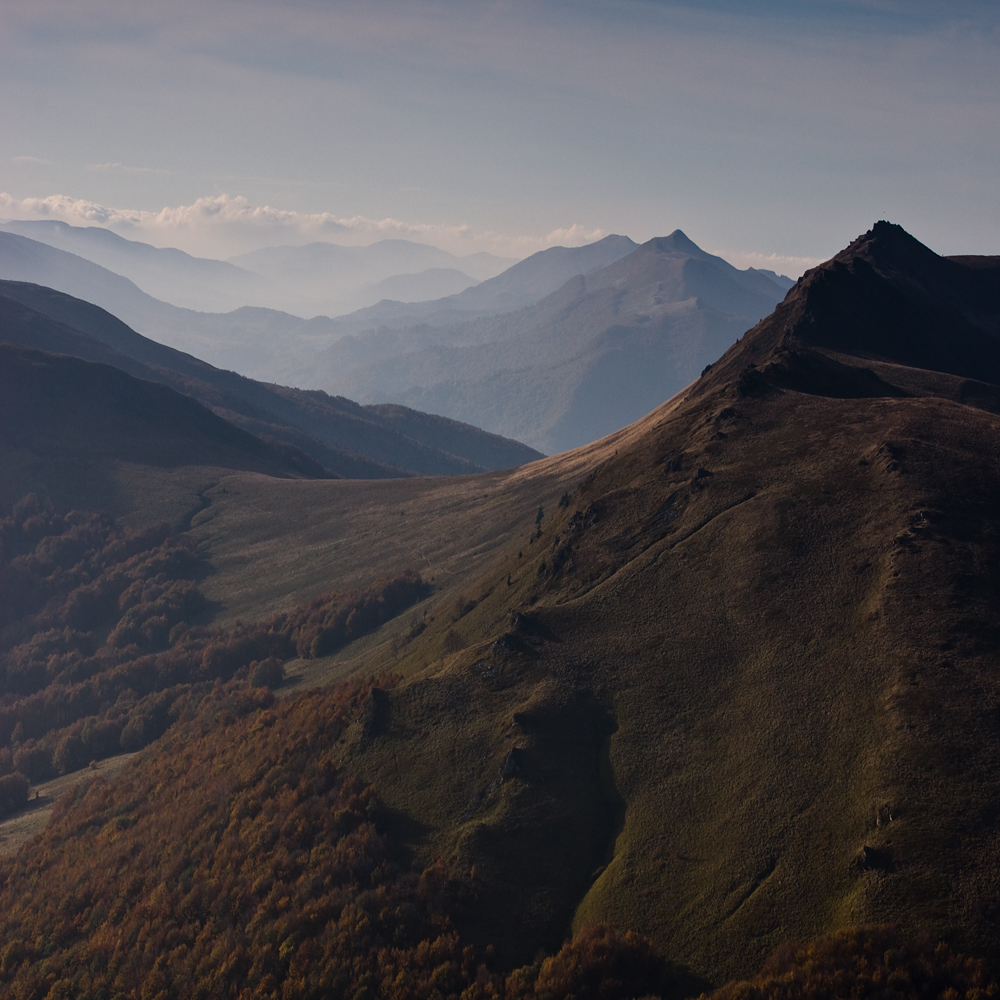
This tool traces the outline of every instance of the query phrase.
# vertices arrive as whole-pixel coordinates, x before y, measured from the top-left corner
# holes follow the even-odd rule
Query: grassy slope
[[[240,473],[221,477],[204,494],[205,508],[192,518],[192,534],[205,545],[216,571],[204,584],[206,595],[220,604],[220,621],[235,617],[252,618],[305,601],[328,589],[360,586],[378,575],[412,567],[436,585],[438,603],[455,599],[516,537],[528,534],[540,504],[553,511],[560,496],[615,451],[624,435],[616,435],[568,455],[539,461],[513,470],[466,477],[375,481],[286,481]]]
[[[464,615],[442,594],[433,606],[427,631],[401,649],[399,664],[410,677],[390,698],[379,737],[357,742],[352,762],[410,822],[407,830],[427,856],[439,853],[476,886],[481,903],[463,930],[518,959],[592,918],[648,932],[675,959],[716,980],[749,972],[779,942],[859,921],[889,920],[956,935],[979,948],[995,948],[995,885],[1000,868],[992,790],[1000,752],[993,718],[1000,701],[995,675],[998,533],[994,512],[1000,432],[998,416],[942,397],[957,391],[955,381],[910,371],[907,378],[925,397],[848,399],[787,389],[740,395],[734,377],[707,378],[672,406],[652,415],[529,546],[530,517],[466,595],[479,603]],[[770,373],[793,362],[768,345],[783,338],[765,326],[743,344],[743,359]],[[383,647],[353,652],[355,669],[386,664]],[[553,554],[571,540],[569,563],[553,576]],[[844,373],[814,375],[823,392]],[[876,849],[874,868],[858,864],[864,847]],[[512,626],[518,610],[532,618]],[[585,527],[569,527],[578,511]]]
[[[427,628],[392,653],[388,639],[409,629],[400,621],[328,660],[313,663],[306,681],[392,666],[406,674],[365,727],[350,734],[342,763],[375,783],[397,817],[395,831],[425,859],[440,855],[477,893],[478,905],[457,919],[471,939],[496,942],[500,956],[519,961],[591,918],[650,933],[669,958],[716,982],[753,971],[776,944],[854,922],[893,919],[995,950],[1000,851],[995,836],[998,705],[995,614],[1000,553],[996,516],[1000,418],[988,410],[990,388],[899,367],[888,351],[867,364],[923,396],[840,399],[829,389],[872,382],[824,365],[830,346],[793,345],[814,367],[797,366],[782,328],[766,321],[696,386],[613,439],[509,473],[447,481],[305,483],[234,474],[203,493],[209,504],[191,522],[218,569],[208,586],[226,616],[251,616],[409,564],[440,585],[427,605]],[[134,469],[121,473],[149,512],[151,501]],[[546,508],[541,539],[528,543],[538,503]],[[570,484],[580,484],[563,511],[554,502]],[[857,863],[864,846],[877,850],[867,871]]]

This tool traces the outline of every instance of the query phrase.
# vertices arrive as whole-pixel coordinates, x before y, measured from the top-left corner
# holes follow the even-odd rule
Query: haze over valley
[[[783,297],[792,280],[767,271],[740,270],[705,252],[679,231],[639,247],[626,237],[610,236],[584,247],[547,249],[464,291],[427,302],[407,303],[388,299],[345,316],[305,319],[277,311],[243,307],[228,313],[199,313],[152,297],[126,278],[88,259],[14,233],[0,233],[0,278],[51,286],[104,307],[142,333],[218,365],[261,380],[325,391],[367,403],[401,403],[521,440],[549,454],[582,444],[621,428],[691,381],[707,364]],[[271,260],[272,274],[284,273],[276,263],[298,257],[293,273],[301,272],[303,254],[316,261],[321,246],[339,253],[341,248],[319,244],[251,254],[259,262]],[[409,244],[383,243],[367,248],[371,256],[397,260],[433,250]],[[163,255],[151,285],[169,292],[178,282],[175,256]],[[55,230],[64,245],[77,240],[80,250],[103,245],[92,233],[63,226]],[[190,262],[212,275],[209,261]],[[183,284],[170,298],[184,300]],[[117,248],[128,242],[108,234]]]

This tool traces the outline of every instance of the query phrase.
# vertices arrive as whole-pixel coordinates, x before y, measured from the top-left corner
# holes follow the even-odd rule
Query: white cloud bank
[[[471,226],[436,223],[413,223],[391,218],[376,220],[361,216],[339,217],[327,212],[310,214],[250,204],[246,198],[225,194],[197,199],[193,204],[164,208],[158,211],[121,209],[63,195],[52,195],[42,198],[19,198],[0,192],[0,217],[11,220],[59,220],[75,226],[100,226],[123,236],[160,246],[172,246],[200,256],[227,257],[265,246],[325,241],[346,245],[366,244],[396,237],[430,244],[460,255],[483,251],[519,258],[553,245],[583,245],[607,236],[607,231],[577,224],[554,230],[543,236],[515,236],[486,231],[476,231]]]
[[[123,236],[162,247],[176,247],[195,255],[222,259],[266,246],[297,245],[320,240],[343,245],[365,245],[384,239],[406,239],[429,244],[462,255],[483,251],[519,259],[551,246],[582,246],[608,236],[608,230],[576,224],[552,230],[544,236],[511,235],[475,230],[467,225],[405,222],[394,218],[375,220],[363,216],[339,217],[331,213],[306,213],[253,205],[245,198],[224,194],[199,199],[189,205],[166,207],[158,211],[113,208],[88,200],[59,195],[37,198],[19,198],[0,192],[0,220],[59,220],[75,226],[100,226]],[[753,267],[773,270],[794,278],[822,262],[823,258],[724,249],[706,248],[739,268]]]

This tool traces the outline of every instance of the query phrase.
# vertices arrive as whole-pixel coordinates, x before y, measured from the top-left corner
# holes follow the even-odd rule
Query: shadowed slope
[[[996,399],[992,386],[1000,385],[1000,337],[997,332],[1000,295],[1000,261],[996,258],[940,258],[897,225],[881,222],[830,261],[807,273],[779,307],[716,365],[706,384],[714,385],[736,376],[743,379],[743,388],[801,384],[806,390],[833,395],[943,395],[962,400],[977,396],[980,402]],[[801,366],[811,365],[812,377]]]
[[[77,455],[84,463],[99,463],[108,459],[159,466],[203,465],[262,472],[272,475],[326,475],[325,471],[302,455],[283,455],[257,438],[232,425],[193,400],[159,384],[136,379],[109,365],[88,363],[72,357],[0,344],[0,415],[6,447],[44,455]]]
[[[258,382],[214,367],[191,356],[145,338],[102,309],[49,288],[20,282],[0,282],[0,339],[113,364],[140,377],[160,381],[206,404],[251,432],[296,447],[341,476],[379,478],[410,473],[452,474],[513,466],[539,456],[538,451],[467,425],[400,407],[390,422],[378,413],[346,399]],[[446,437],[452,450],[444,451],[434,443],[435,437]]]
[[[975,358],[984,376],[1000,324],[993,265],[941,260],[901,232],[881,225],[830,263],[806,276],[785,303],[674,403],[650,415],[535,536],[526,517],[521,541],[467,593],[475,606],[438,609],[426,632],[404,650],[411,678],[392,692],[383,732],[351,752],[350,765],[377,782],[389,802],[429,828],[422,849],[448,856],[455,872],[471,872],[482,906],[465,918],[464,931],[520,957],[593,918],[651,934],[669,958],[717,980],[750,971],[778,943],[853,923],[893,920],[989,950],[997,948],[995,913],[1000,854],[994,835],[1000,744],[994,717],[1000,703],[995,610],[1000,600],[1000,525],[993,500],[1000,490],[1000,418],[968,400],[962,365]],[[928,319],[923,341],[903,336],[921,313],[941,323],[936,338]],[[845,316],[868,324],[864,343]]]

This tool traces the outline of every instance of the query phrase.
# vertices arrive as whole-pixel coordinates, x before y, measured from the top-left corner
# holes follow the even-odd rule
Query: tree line
[[[161,735],[177,719],[177,704],[217,682],[238,678],[252,685],[279,685],[286,661],[328,655],[354,639],[376,629],[430,592],[418,574],[408,571],[351,592],[329,593],[301,607],[258,622],[214,629],[196,623],[207,607],[198,583],[208,568],[195,543],[161,525],[128,530],[99,514],[75,512],[61,515],[31,494],[0,521],[0,776],[18,773],[37,783],[123,751],[136,751]]]

